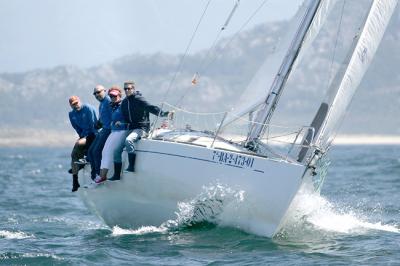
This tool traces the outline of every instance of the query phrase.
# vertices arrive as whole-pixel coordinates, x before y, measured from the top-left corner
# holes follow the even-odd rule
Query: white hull
[[[186,144],[148,139],[143,139],[137,145],[136,173],[124,173],[120,181],[108,181],[93,188],[80,188],[79,193],[90,208],[110,226],[116,225],[126,228],[138,228],[142,226],[159,226],[169,220],[177,220],[178,204],[194,200],[206,192],[208,187],[221,186],[238,193],[243,206],[229,206],[229,200],[222,202],[219,211],[215,215],[221,217],[231,217],[222,221],[225,225],[237,227],[247,231],[255,231],[260,232],[260,224],[263,235],[272,236],[278,228],[293,198],[300,187],[305,170],[305,166],[241,153]]]

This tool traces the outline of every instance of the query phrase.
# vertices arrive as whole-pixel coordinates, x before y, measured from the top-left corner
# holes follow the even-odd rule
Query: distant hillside
[[[162,101],[178,66],[181,55],[160,54],[151,55],[133,54],[93,68],[83,69],[73,66],[61,66],[50,69],[43,69],[22,73],[0,74],[1,111],[0,122],[3,128],[49,128],[57,130],[70,129],[67,112],[71,109],[68,104],[68,96],[78,94],[85,101],[98,106],[91,93],[95,85],[100,83],[108,87],[114,84],[122,85],[124,80],[135,80],[138,88],[152,102],[157,103]],[[286,24],[282,22],[269,25],[261,25],[250,30],[243,32],[224,49],[222,49],[230,39],[221,39],[214,54],[209,58],[216,58],[200,75],[199,84],[194,88],[190,83],[193,75],[199,68],[207,51],[188,56],[182,69],[171,88],[167,101],[174,104],[184,95],[183,107],[195,111],[228,111],[233,105],[267,55],[275,50],[278,36],[281,31],[285,30]],[[400,17],[398,13],[394,16],[374,61],[367,73],[353,101],[348,117],[345,121],[342,132],[349,133],[400,134],[400,120],[397,116],[400,112],[400,76],[398,72],[400,64],[400,56],[398,52],[400,37]],[[313,64],[302,66],[297,73],[301,82],[293,81],[294,85],[300,91],[292,93],[282,105],[281,115],[284,122],[291,122],[294,113],[309,117],[313,111],[306,108],[312,104],[301,96],[308,93],[319,93],[311,90],[308,85],[322,80],[326,75],[320,71],[318,61]],[[316,43],[318,49],[325,46],[323,33],[322,39]],[[326,39],[333,32],[326,32]]]

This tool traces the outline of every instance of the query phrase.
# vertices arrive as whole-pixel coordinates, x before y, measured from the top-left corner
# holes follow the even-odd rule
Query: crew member
[[[76,141],[71,154],[71,165],[73,180],[72,192],[77,191],[80,186],[78,181],[78,177],[79,165],[75,163],[84,157],[85,153],[95,138],[96,128],[95,130],[95,125],[97,121],[96,111],[91,105],[87,104],[82,104],[78,96],[71,96],[69,99],[69,103],[72,109],[69,113],[69,118],[72,126],[75,130],[79,137]]]
[[[126,98],[122,102],[121,106],[121,110],[125,120],[128,124],[129,134],[126,139],[125,145],[128,156],[129,165],[126,171],[132,172],[136,171],[134,167],[136,158],[135,147],[135,143],[141,138],[146,136],[150,129],[150,125],[149,112],[157,116],[165,117],[172,113],[166,111],[162,111],[159,107],[152,105],[146,101],[144,97],[139,94],[135,93],[135,83],[132,81],[128,81],[124,83],[124,89],[126,93]]]

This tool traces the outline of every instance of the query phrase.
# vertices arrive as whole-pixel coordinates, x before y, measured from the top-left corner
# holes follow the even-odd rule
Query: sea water
[[[234,218],[234,210],[221,216],[220,208],[249,208],[253,206],[241,206],[243,192],[217,185],[206,188],[204,193],[194,199],[177,204],[177,218],[157,226],[146,226],[138,229],[117,227],[109,228],[98,218],[87,210],[75,193],[71,193],[71,177],[68,173],[70,148],[0,148],[0,264],[11,265],[209,265],[377,265],[400,265],[400,146],[372,146],[337,146],[332,149],[328,158],[330,165],[320,195],[301,193],[297,196],[288,216],[287,223],[273,239],[262,236],[262,224],[258,224],[260,232],[249,233],[241,229],[229,226],[229,220]],[[221,206],[228,201],[230,206]]]

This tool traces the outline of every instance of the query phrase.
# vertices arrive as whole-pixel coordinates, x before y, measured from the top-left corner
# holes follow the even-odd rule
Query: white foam
[[[41,173],[41,169],[35,169],[33,170],[32,170],[28,173],[35,175],[40,174]]]
[[[377,230],[396,233],[400,233],[400,229],[396,225],[384,224],[381,222],[374,223],[367,221],[369,217],[364,217],[354,211],[346,209],[346,211],[335,206],[323,197],[317,194],[304,194],[300,193],[294,200],[293,204],[289,211],[286,223],[283,230],[293,227],[299,228],[299,223],[309,223],[316,229],[330,232],[334,232],[348,234],[363,234],[370,230]]]
[[[40,253],[25,253],[21,255],[18,255],[20,254],[8,256],[7,258],[13,259],[28,258],[41,258],[39,257],[51,258],[53,259],[62,261],[63,260],[62,258],[52,254]]]
[[[216,223],[220,223],[221,214],[227,206],[233,205],[237,206],[238,202],[242,201],[244,196],[242,191],[236,191],[218,184],[203,187],[203,192],[192,200],[185,202],[179,202],[177,206],[178,208],[175,219],[166,221],[158,227],[154,226],[144,226],[137,229],[124,229],[117,226],[112,228],[112,235],[116,236],[123,235],[142,235],[152,233],[162,233],[203,222]]]
[[[212,184],[203,187],[203,192],[190,201],[184,202],[180,202],[178,205],[177,219],[166,222],[164,226],[170,229],[185,226],[190,226],[199,223],[206,222],[216,224],[220,226],[237,228],[250,233],[262,236],[270,236],[276,228],[269,223],[268,217],[264,214],[265,206],[257,201],[250,195],[244,191],[239,189],[235,189],[218,183]]]
[[[179,210],[177,214],[178,218],[177,220],[179,224],[189,224],[201,222],[217,222],[219,216],[224,210],[227,205],[231,204],[231,202],[236,202],[236,205],[243,200],[243,191],[236,191],[230,188],[224,186],[220,184],[215,185],[205,186],[203,188],[203,192],[192,200],[188,202],[182,202],[178,203],[178,208]]]
[[[164,233],[169,230],[168,229],[168,228],[162,226],[158,227],[152,226],[144,226],[139,228],[135,230],[131,229],[124,229],[117,226],[114,226],[112,229],[112,234],[113,236],[128,235],[143,235],[153,233]]]
[[[13,232],[4,230],[0,230],[0,237],[8,239],[21,239],[32,238],[33,236],[34,235],[30,235],[23,232],[17,231],[19,232]]]

